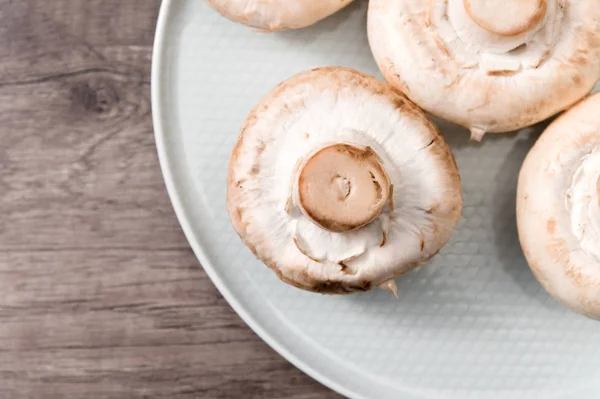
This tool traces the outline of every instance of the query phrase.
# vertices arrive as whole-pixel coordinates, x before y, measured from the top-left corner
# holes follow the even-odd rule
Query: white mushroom
[[[514,130],[539,122],[569,107],[587,94],[600,77],[600,0],[371,0],[369,7],[369,38],[373,53],[384,76],[393,86],[402,91],[415,103],[432,114],[471,129],[473,139],[480,140],[486,132],[500,132]]]
[[[395,278],[432,257],[448,241],[461,213],[462,201],[459,175],[452,154],[437,129],[417,107],[386,84],[360,72],[346,68],[328,67],[302,73],[279,85],[259,103],[249,115],[231,157],[229,168],[227,206],[233,226],[248,247],[284,281],[303,289],[325,293],[352,293],[378,286],[396,292]]]
[[[600,320],[600,93],[583,101],[554,121],[543,134],[527,157],[521,171],[518,188],[517,213],[520,240],[526,257],[533,272],[544,288],[558,300],[575,311]]]
[[[349,4],[353,0],[207,0],[211,7],[230,20],[264,31],[269,32],[307,27],[329,16]]]

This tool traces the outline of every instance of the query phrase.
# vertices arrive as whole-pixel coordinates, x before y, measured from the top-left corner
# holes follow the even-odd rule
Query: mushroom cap
[[[248,247],[285,282],[309,291],[337,294],[365,291],[376,286],[394,290],[393,279],[434,256],[448,240],[461,215],[462,199],[460,179],[454,158],[435,125],[409,100],[386,84],[355,70],[338,67],[326,67],[302,73],[280,84],[260,101],[248,116],[230,159],[228,180],[227,207],[233,227]],[[344,221],[350,228],[328,228],[336,225],[312,217],[304,208],[316,209],[322,200],[322,209],[331,218]],[[307,200],[301,196],[311,191],[301,184],[299,175],[312,179],[312,200]],[[333,200],[339,207],[350,206],[343,217],[328,208]],[[342,196],[320,192],[330,190]],[[373,174],[365,178],[365,169]],[[342,219],[353,214],[356,218]]]
[[[525,256],[534,274],[544,288],[555,298],[575,311],[600,320],[600,93],[584,100],[562,115],[548,127],[526,158],[519,177],[517,201],[517,216],[519,236]]]
[[[228,19],[266,32],[303,28],[311,25],[329,16],[349,4],[353,0],[235,0],[207,0],[209,5]]]
[[[567,108],[588,94],[600,77],[600,1],[593,0],[371,0],[369,5],[368,26],[370,44],[379,67],[386,79],[418,105],[433,115],[471,129],[473,138],[480,139],[485,132],[501,132],[519,129],[541,121]]]

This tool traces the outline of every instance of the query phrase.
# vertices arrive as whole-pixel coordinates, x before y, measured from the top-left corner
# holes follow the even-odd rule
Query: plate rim
[[[192,229],[190,219],[185,211],[180,193],[176,186],[175,172],[172,167],[173,163],[168,151],[167,135],[164,126],[163,108],[160,99],[163,92],[164,55],[169,16],[176,1],[172,0],[162,0],[158,16],[153,44],[151,67],[151,104],[154,138],[160,167],[163,178],[174,212],[188,242],[200,264],[214,285],[230,306],[245,323],[255,333],[270,347],[286,360],[307,375],[328,388],[350,399],[366,399],[365,397],[347,388],[319,372],[309,364],[293,354],[280,344],[247,310],[244,304],[240,302],[222,279],[217,274],[214,266],[209,259]]]

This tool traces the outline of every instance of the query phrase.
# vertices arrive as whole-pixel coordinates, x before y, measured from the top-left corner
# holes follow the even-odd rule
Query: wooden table
[[[0,399],[37,398],[315,398],[338,397],[293,367],[261,341],[233,312],[203,272],[183,236],[166,193],[155,152],[149,95],[151,50],[159,0],[0,0]]]

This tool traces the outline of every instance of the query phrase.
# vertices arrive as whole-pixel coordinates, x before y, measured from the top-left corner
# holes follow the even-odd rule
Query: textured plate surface
[[[225,208],[227,161],[243,120],[260,97],[281,81],[301,71],[324,65],[345,65],[379,76],[366,39],[366,1],[360,1],[316,26],[300,31],[268,35],[257,33],[223,19],[200,0],[164,1],[158,28],[153,69],[153,107],[158,149],[167,185],[182,226],[201,263],[229,302],[252,328],[273,347],[308,374],[341,393],[353,398],[597,398],[600,391],[600,324],[571,313],[548,296],[533,277],[519,247],[515,218],[515,197],[517,178],[521,163],[543,126],[508,135],[487,137],[482,144],[469,143],[467,131],[446,125],[440,125],[456,156],[462,176],[465,200],[463,217],[452,240],[433,261],[398,280],[400,300],[381,290],[349,297],[328,297],[303,292],[283,284],[244,247],[230,226]]]

